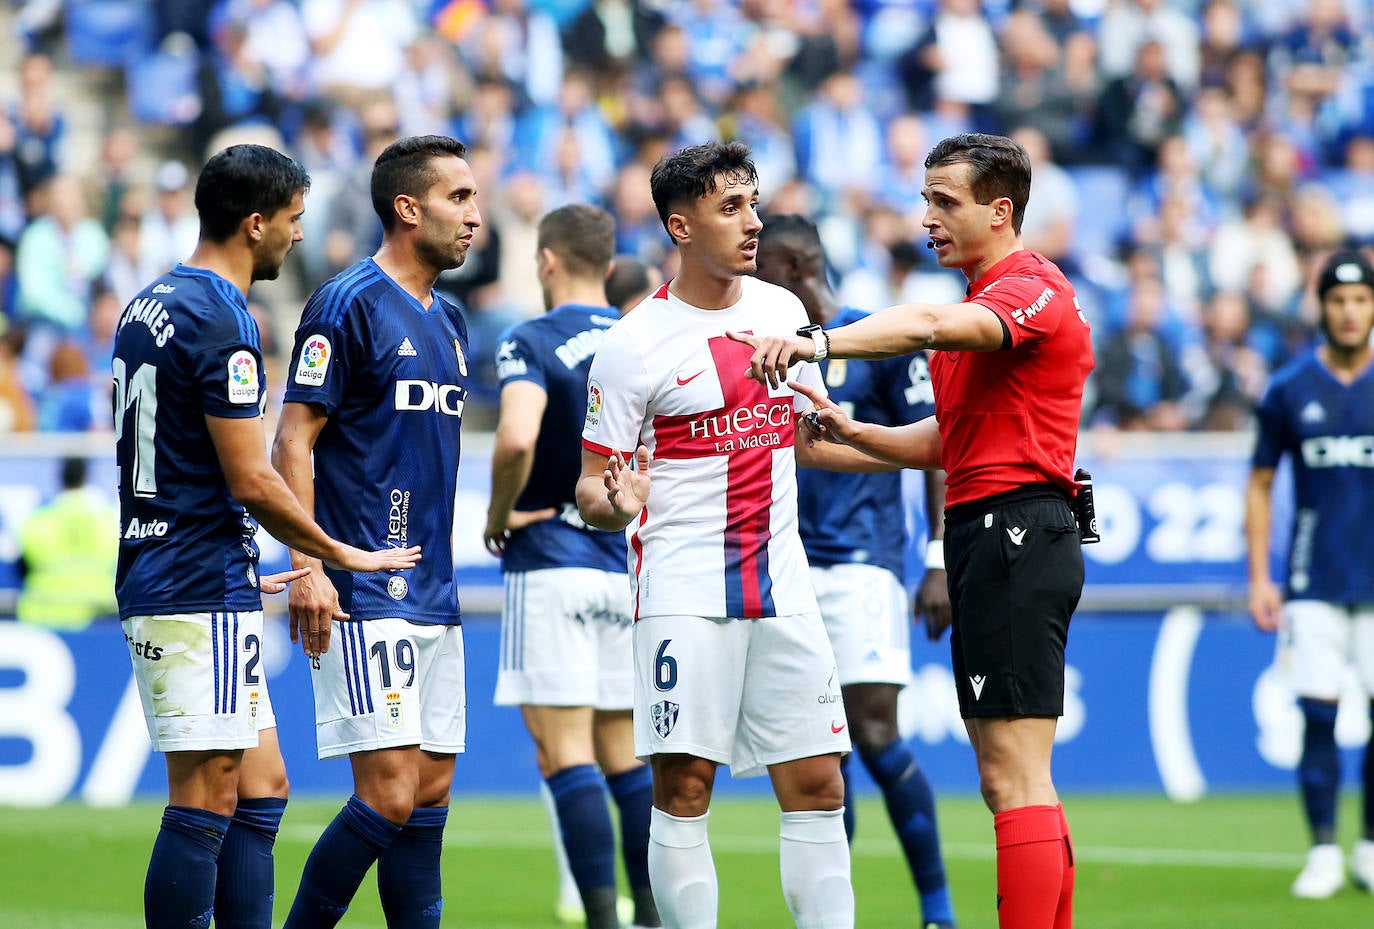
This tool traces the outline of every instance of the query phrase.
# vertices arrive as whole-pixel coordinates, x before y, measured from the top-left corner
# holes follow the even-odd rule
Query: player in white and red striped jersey
[[[654,784],[649,853],[650,881],[665,929],[715,927],[718,887],[707,835],[707,816],[716,767],[730,763],[735,777],[769,772],[781,809],[782,888],[798,926],[852,927],[854,915],[839,759],[850,747],[835,660],[819,614],[797,525],[796,476],[796,412],[810,404],[785,383],[772,388],[746,378],[751,349],[726,333],[790,334],[809,323],[800,301],[787,291],[753,278],[759,231],[757,176],[746,145],[713,143],[680,150],[658,162],[651,179],[655,204],[681,256],[681,273],[609,330],[591,367],[577,503],[585,522],[606,530],[632,526],[629,560],[634,613],[636,753],[651,760]],[[823,392],[817,366],[805,363],[791,376]]]

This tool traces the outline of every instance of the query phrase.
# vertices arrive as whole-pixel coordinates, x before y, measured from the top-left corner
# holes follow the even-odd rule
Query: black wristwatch
[[[808,338],[812,341],[814,349],[813,355],[807,361],[814,363],[824,360],[828,357],[830,346],[830,340],[828,334],[820,324],[811,324],[800,328],[796,331],[796,335],[804,338]]]

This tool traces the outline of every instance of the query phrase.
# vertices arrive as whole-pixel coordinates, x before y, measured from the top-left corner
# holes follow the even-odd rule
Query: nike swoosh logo
[[[677,386],[684,386],[704,373],[706,369],[704,369],[686,378],[678,377],[676,379]]]
[[[831,730],[833,734],[838,734],[843,731],[846,727],[848,723],[841,724],[837,727],[832,720],[831,726]]]

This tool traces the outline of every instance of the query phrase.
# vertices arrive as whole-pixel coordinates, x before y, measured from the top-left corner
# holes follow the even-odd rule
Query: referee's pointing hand
[[[775,336],[761,337],[753,334],[727,331],[726,335],[732,340],[746,344],[755,349],[750,359],[750,366],[746,376],[775,388],[788,381],[788,369],[796,363],[810,360],[816,351],[813,341],[799,336]]]

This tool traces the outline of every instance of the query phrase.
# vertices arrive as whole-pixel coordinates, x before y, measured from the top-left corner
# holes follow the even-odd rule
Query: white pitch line
[[[1297,870],[1303,865],[1303,853],[1236,850],[1074,845],[1078,861],[1092,865],[1116,865]],[[467,848],[520,849],[551,848],[550,834],[545,831],[504,831],[448,829],[444,841],[446,846]],[[779,840],[771,835],[712,834],[710,841],[713,850],[733,853],[776,854]],[[995,859],[993,843],[945,842],[942,846],[944,857],[957,860],[988,861]],[[850,850],[855,857],[896,858],[901,853],[894,839],[867,839],[859,837]],[[313,843],[324,828],[298,824],[282,827],[279,839],[290,842]]]

